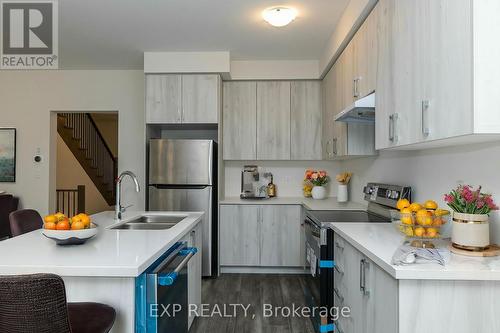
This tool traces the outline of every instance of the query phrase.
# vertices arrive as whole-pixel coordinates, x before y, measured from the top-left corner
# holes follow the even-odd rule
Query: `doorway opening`
[[[51,203],[52,210],[62,212],[68,216],[73,216],[79,213],[93,214],[114,209],[116,195],[115,190],[115,180],[117,176],[118,164],[118,112],[55,112],[56,124],[52,130],[52,136],[55,141],[55,174],[52,178],[55,183],[51,190],[54,199]]]

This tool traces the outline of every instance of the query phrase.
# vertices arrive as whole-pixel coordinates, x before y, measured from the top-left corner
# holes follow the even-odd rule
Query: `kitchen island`
[[[132,211],[124,213],[121,221],[117,222],[113,219],[114,213],[110,211],[92,215],[92,221],[98,225],[99,231],[97,235],[82,245],[72,246],[57,246],[54,241],[43,236],[39,230],[34,231],[8,240],[0,242],[0,275],[9,275],[44,273],[53,273],[61,276],[65,282],[68,301],[73,302],[89,301],[105,303],[115,308],[117,316],[112,332],[134,332],[135,302],[135,279],[173,246],[176,242],[186,239],[187,234],[199,224],[203,216],[203,212],[150,212]],[[187,216],[169,229],[161,230],[130,230],[110,229],[146,214],[165,216]]]
[[[476,332],[487,333],[500,332],[500,321],[497,310],[500,306],[500,257],[485,258],[469,257],[452,254],[446,266],[442,266],[436,263],[421,263],[402,266],[391,265],[391,259],[399,245],[403,243],[405,237],[395,229],[395,225],[384,223],[332,223],[330,227],[334,230],[335,254],[334,287],[335,305],[351,306],[352,317],[348,318],[340,318],[336,323],[340,330],[347,332],[415,333],[420,332],[433,333],[444,332],[465,333]],[[444,241],[439,245],[447,246],[449,242]]]

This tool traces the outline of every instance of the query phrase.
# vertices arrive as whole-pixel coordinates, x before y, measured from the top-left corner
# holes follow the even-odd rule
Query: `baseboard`
[[[236,266],[221,266],[220,269],[221,274],[227,273],[258,274],[309,274],[310,270],[306,268],[300,267],[270,267]]]

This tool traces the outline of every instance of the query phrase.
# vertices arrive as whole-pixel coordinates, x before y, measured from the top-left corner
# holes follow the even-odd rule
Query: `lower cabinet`
[[[298,267],[304,265],[303,245],[304,239],[302,225],[302,213],[300,205],[221,205],[220,210],[220,262],[222,266],[250,266],[273,267]]]
[[[185,241],[187,241],[189,247],[194,247],[198,249],[198,251],[192,258],[188,263],[188,305],[193,304],[197,305],[198,310],[201,305],[201,287],[202,265],[202,224],[200,223],[185,237]],[[196,317],[189,312],[189,319],[188,326],[190,327],[195,318]]]
[[[334,271],[334,305],[339,308],[350,307],[350,317],[339,317],[335,324],[339,333],[363,333],[367,332],[392,333],[398,333],[398,282],[355,248],[342,238],[335,234],[334,245],[335,261],[337,265]]]

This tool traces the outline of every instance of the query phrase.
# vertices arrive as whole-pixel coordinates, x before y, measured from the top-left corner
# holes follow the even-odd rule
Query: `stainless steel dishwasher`
[[[186,242],[179,242],[172,247],[142,274],[136,278],[136,332],[147,333],[180,333],[188,331],[188,278],[187,263],[198,252],[196,248],[187,247]]]

